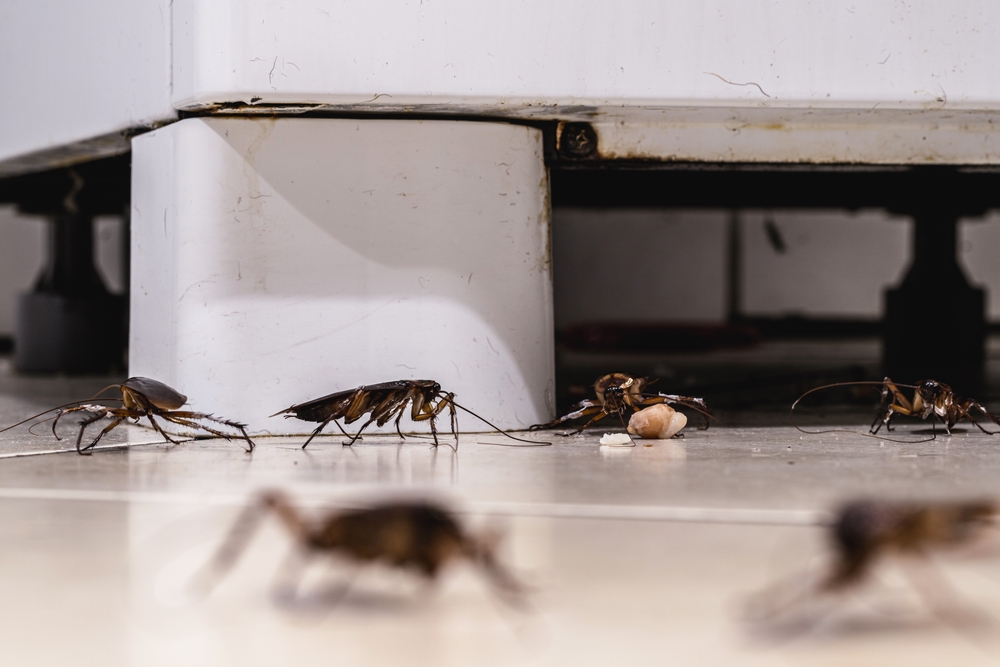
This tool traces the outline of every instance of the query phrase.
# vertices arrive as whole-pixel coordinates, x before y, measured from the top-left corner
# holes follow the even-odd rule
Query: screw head
[[[562,125],[558,143],[558,152],[563,157],[573,159],[589,158],[597,155],[598,149],[598,139],[596,131],[589,123],[573,122]]]

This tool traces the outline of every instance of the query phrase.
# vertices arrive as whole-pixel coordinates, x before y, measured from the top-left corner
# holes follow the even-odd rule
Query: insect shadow
[[[458,447],[458,432],[456,408],[463,410],[512,440],[527,443],[531,446],[550,446],[550,442],[527,440],[518,438],[499,428],[471,410],[456,403],[453,392],[443,392],[439,383],[432,380],[401,380],[363,386],[334,393],[289,407],[270,416],[282,416],[319,424],[302,446],[303,450],[331,422],[335,424],[344,436],[350,439],[344,446],[353,445],[361,436],[365,429],[373,423],[380,427],[394,419],[394,425],[399,437],[405,439],[400,429],[400,422],[409,404],[411,420],[415,422],[428,421],[434,446],[439,446],[436,418],[448,407],[452,434],[455,439],[454,449]],[[353,437],[347,433],[338,421],[342,418],[345,424],[351,424],[366,414],[370,414],[369,418]]]
[[[802,394],[792,405],[790,411],[790,423],[801,432],[809,434],[818,434],[834,432],[854,432],[847,429],[804,430],[795,421],[795,409],[806,396],[832,387],[863,386],[881,386],[880,406],[867,435],[875,437],[883,426],[889,431],[893,430],[891,423],[894,415],[915,416],[925,420],[931,416],[937,421],[932,421],[931,438],[917,441],[894,440],[890,438],[883,439],[911,444],[918,442],[927,442],[936,439],[935,424],[939,421],[945,428],[947,434],[952,435],[955,424],[965,418],[985,434],[994,435],[1000,431],[988,431],[974,418],[976,412],[995,424],[1000,425],[1000,421],[975,400],[963,398],[954,393],[950,386],[934,380],[924,380],[912,385],[894,382],[887,376],[882,382],[868,381],[855,381],[829,384],[814,388]],[[899,388],[913,389],[913,399],[908,399]]]
[[[275,591],[276,598],[285,603],[301,602],[297,589],[303,565],[316,556],[343,556],[359,565],[382,563],[394,568],[413,572],[429,583],[434,582],[444,566],[461,559],[471,562],[483,573],[499,598],[512,607],[526,607],[527,588],[499,562],[495,554],[499,541],[499,534],[474,535],[463,528],[453,514],[438,504],[427,501],[389,501],[363,508],[335,511],[314,520],[304,516],[281,491],[269,491],[261,494],[258,500],[244,509],[212,559],[192,581],[193,590],[207,595],[233,566],[247,546],[264,515],[272,511],[289,532],[296,547],[297,558],[286,560],[279,577],[280,584]],[[326,591],[312,601],[328,606],[335,604],[346,594],[351,584],[350,580],[340,586]]]
[[[119,384],[109,385],[89,399],[72,402],[47,410],[0,430],[2,432],[34,420],[51,412],[56,412],[51,428],[53,435],[60,441],[56,428],[60,419],[66,415],[80,412],[89,413],[81,422],[76,441],[76,449],[79,454],[88,455],[105,435],[128,419],[138,421],[145,416],[158,434],[173,444],[179,444],[161,427],[156,418],[193,429],[203,431],[227,440],[237,438],[247,442],[247,452],[252,452],[255,445],[246,432],[246,425],[238,422],[217,418],[210,414],[179,410],[187,401],[187,397],[162,382],[145,377],[132,377]],[[87,446],[82,446],[83,437],[87,426],[109,416],[113,420]],[[239,434],[227,433],[198,422],[205,421],[235,429]],[[98,398],[109,389],[119,389],[122,398]],[[87,402],[96,400],[121,402],[122,408],[112,407]]]

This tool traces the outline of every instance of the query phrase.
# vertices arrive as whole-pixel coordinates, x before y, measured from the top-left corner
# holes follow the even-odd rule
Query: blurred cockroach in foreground
[[[876,435],[883,425],[891,431],[891,419],[896,414],[919,417],[924,420],[933,415],[943,424],[949,436],[956,422],[966,418],[984,433],[992,435],[999,432],[989,432],[981,426],[973,416],[973,411],[978,411],[992,422],[1000,426],[1000,421],[975,400],[962,398],[956,395],[948,385],[932,380],[923,380],[914,385],[895,383],[887,377],[881,382],[865,381],[847,382],[824,385],[807,391],[793,403],[790,414],[793,424],[798,430],[808,433],[817,433],[821,431],[806,431],[797,426],[794,421],[794,411],[799,402],[808,395],[827,388],[843,386],[881,385],[881,404],[869,431],[869,435]],[[913,400],[908,400],[898,388],[914,389]]]
[[[384,563],[397,568],[414,570],[428,580],[434,581],[443,565],[460,558],[467,559],[482,569],[501,598],[512,604],[522,603],[525,590],[521,583],[498,562],[495,553],[498,535],[474,536],[464,530],[453,515],[439,505],[426,501],[403,501],[387,502],[366,508],[335,511],[318,520],[312,521],[303,516],[282,492],[272,491],[261,494],[258,502],[246,508],[215,555],[194,583],[207,593],[233,565],[247,545],[264,513],[272,509],[291,534],[297,546],[307,555],[340,555],[362,564]]]
[[[624,373],[611,373],[601,377],[594,384],[596,399],[586,399],[573,406],[572,412],[549,423],[533,425],[529,430],[547,429],[569,421],[592,415],[591,419],[573,433],[580,433],[592,424],[609,415],[617,414],[625,427],[624,415],[628,407],[637,412],[643,408],[661,403],[681,405],[701,413],[705,418],[702,430],[707,429],[711,416],[703,399],[662,393],[655,394],[643,393],[643,389],[656,381],[645,378],[637,378]]]
[[[289,407],[271,416],[284,415],[286,419],[294,417],[301,420],[320,423],[303,445],[303,449],[332,421],[350,441],[342,444],[351,446],[373,421],[379,428],[393,418],[396,431],[401,438],[405,438],[400,429],[399,424],[408,404],[411,404],[410,417],[414,422],[428,421],[435,446],[439,445],[435,420],[445,408],[450,408],[451,430],[457,448],[458,440],[456,407],[467,412],[509,438],[539,446],[548,445],[552,443],[524,440],[512,436],[470,410],[456,403],[452,392],[443,392],[439,383],[432,380],[402,380],[362,386],[338,392]],[[343,418],[345,424],[351,424],[367,413],[371,415],[354,436],[348,435],[337,420]]]
[[[822,590],[835,590],[859,583],[880,557],[891,552],[921,555],[928,549],[966,544],[983,535],[993,525],[999,507],[993,501],[981,500],[962,502],[916,503],[863,500],[847,504],[839,512],[832,531],[836,558],[834,567],[821,585]]]
[[[925,503],[870,500],[860,500],[843,505],[830,525],[830,540],[834,559],[829,569],[811,583],[796,579],[789,595],[789,585],[775,586],[755,596],[750,609],[751,621],[769,621],[809,600],[825,594],[836,594],[863,584],[877,562],[891,554],[926,557],[932,550],[967,545],[981,539],[994,527],[999,508],[996,502],[988,500]],[[910,576],[915,588],[930,602],[935,602],[920,579]]]
[[[123,407],[117,408],[77,401],[53,408],[0,430],[2,432],[35,419],[50,412],[56,411],[56,416],[53,420],[52,431],[57,439],[56,427],[60,419],[67,414],[83,411],[92,414],[81,422],[76,442],[77,453],[90,455],[89,450],[96,446],[102,437],[127,419],[133,419],[137,422],[143,417],[147,418],[154,429],[170,443],[177,444],[162,428],[154,416],[185,427],[204,431],[230,441],[235,437],[246,441],[249,453],[253,451],[254,443],[245,431],[246,425],[237,422],[215,418],[210,414],[177,410],[187,402],[187,397],[161,382],[143,377],[132,377],[119,384],[108,385],[89,400],[121,401]],[[87,426],[105,417],[112,417],[112,422],[102,430],[92,442],[82,447],[82,439]],[[218,423],[239,431],[238,435],[223,432],[199,423],[198,420]],[[112,387],[121,391],[121,398],[97,398]]]

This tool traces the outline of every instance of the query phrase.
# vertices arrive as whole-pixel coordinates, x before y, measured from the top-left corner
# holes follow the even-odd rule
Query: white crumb
[[[614,446],[633,446],[634,444],[628,434],[619,434],[605,433],[599,441],[601,445]]]

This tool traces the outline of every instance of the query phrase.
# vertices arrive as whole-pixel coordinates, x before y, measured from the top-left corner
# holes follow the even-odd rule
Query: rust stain
[[[543,193],[541,209],[539,216],[540,231],[542,235],[542,251],[537,268],[542,275],[548,275],[550,280],[552,275],[552,221],[550,180],[548,167],[543,167],[543,174],[539,184],[539,191]]]

